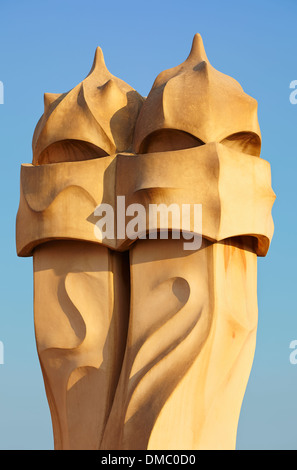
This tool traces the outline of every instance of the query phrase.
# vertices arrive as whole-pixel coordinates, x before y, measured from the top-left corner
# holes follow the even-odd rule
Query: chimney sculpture
[[[261,138],[257,115],[257,102],[245,93],[237,81],[215,70],[206,57],[201,37],[196,34],[189,57],[180,66],[161,72],[146,99],[106,69],[101,49],[97,49],[93,66],[88,76],[71,91],[61,94],[44,94],[45,109],[33,136],[33,163],[22,165],[20,199],[16,228],[17,252],[19,256],[34,256],[34,314],[37,348],[52,418],[55,449],[152,450],[234,449],[240,410],[253,360],[257,326],[257,256],[266,256],[273,233],[271,211],[275,196],[271,188],[270,164],[260,158]],[[187,218],[187,235],[199,242],[186,250],[179,224],[184,205],[202,207],[202,224]],[[152,207],[158,211],[153,226],[150,216]],[[167,211],[167,221],[159,212],[160,206]]]

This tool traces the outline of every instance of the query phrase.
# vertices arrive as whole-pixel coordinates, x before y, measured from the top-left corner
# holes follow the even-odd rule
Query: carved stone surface
[[[36,128],[33,138],[33,163],[22,165],[20,201],[16,227],[16,243],[19,256],[34,256],[34,309],[37,347],[51,413],[56,449],[235,449],[239,413],[254,355],[257,325],[257,256],[266,256],[273,233],[271,210],[275,197],[271,187],[270,164],[260,158],[261,138],[257,116],[257,101],[245,94],[237,81],[215,70],[207,59],[200,35],[195,35],[189,58],[183,64],[159,74],[146,100],[106,69],[101,50],[97,49],[93,66],[88,76],[70,92],[62,94],[45,94],[45,111]],[[151,224],[150,207],[162,205],[183,212],[183,205],[202,205],[202,224],[199,229],[190,217],[188,231],[203,238],[200,247],[187,251],[180,236],[180,221],[172,216],[164,228],[161,217]],[[112,231],[98,231],[99,210],[112,208]],[[143,208],[144,230],[129,232],[135,209]],[[161,235],[168,228],[168,237]]]

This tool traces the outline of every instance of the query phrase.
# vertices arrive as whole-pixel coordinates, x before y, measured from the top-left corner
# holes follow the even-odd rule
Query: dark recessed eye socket
[[[221,143],[234,150],[251,155],[259,157],[261,150],[261,141],[258,135],[252,132],[240,132],[231,135],[221,141]]]
[[[201,140],[186,132],[181,131],[173,129],[163,129],[154,132],[145,138],[140,147],[139,153],[143,154],[148,153],[162,152],[180,150],[196,147],[205,144]]]
[[[108,155],[104,150],[90,143],[83,141],[67,139],[62,141],[56,142],[51,145],[44,150],[39,157],[37,162],[33,162],[37,165],[52,163],[80,161],[103,157]]]

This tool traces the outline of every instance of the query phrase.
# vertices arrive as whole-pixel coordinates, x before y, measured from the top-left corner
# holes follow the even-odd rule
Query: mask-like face
[[[200,35],[195,35],[190,55],[184,63],[158,75],[146,100],[106,69],[101,50],[97,49],[94,63],[89,75],[70,92],[59,95],[45,94],[45,110],[35,130],[33,141],[33,163],[22,166],[20,203],[16,231],[17,251],[20,256],[34,256],[34,302],[36,339],[52,414],[56,448],[131,449],[176,449],[229,448],[234,446],[238,416],[253,357],[257,319],[256,272],[257,256],[266,256],[273,232],[271,210],[275,196],[271,188],[269,163],[260,158],[261,137],[257,117],[257,102],[245,93],[235,80],[215,70],[207,59]],[[181,214],[185,205],[202,205],[202,226],[189,221],[188,231],[202,238],[201,248],[188,253],[176,238],[155,240],[148,236],[151,229],[162,232],[165,227],[174,234],[180,229],[179,221],[172,216],[164,228],[161,216],[151,227],[150,210],[151,205],[176,206]],[[144,211],[144,229],[130,237],[126,229],[136,206]],[[98,210],[112,208],[112,231],[98,237]]]
[[[97,49],[93,66],[88,76],[70,92],[59,95],[45,94],[45,111],[36,128],[33,139],[33,166],[22,166],[22,179],[26,217],[18,216],[17,242],[19,254],[27,255],[40,240],[55,238],[70,238],[88,240],[121,250],[128,246],[129,240],[118,238],[98,240],[93,232],[96,219],[93,213],[98,204],[110,204],[117,212],[117,196],[125,196],[125,204],[140,203],[147,209],[149,204],[194,203],[203,204],[204,222],[202,235],[212,241],[243,235],[252,235],[256,241],[255,252],[263,257],[267,252],[273,231],[273,224],[270,212],[275,197],[270,185],[270,165],[260,158],[261,138],[257,116],[257,101],[245,94],[237,81],[215,70],[207,59],[200,35],[195,35],[191,52],[185,63],[162,72],[156,79],[148,97],[144,99],[126,83],[110,74],[105,65],[101,49]],[[48,212],[53,230],[48,232],[45,211],[67,187],[69,195],[68,202],[72,206],[73,194],[80,193],[80,204],[75,211],[76,224],[71,223],[71,233],[67,217],[74,217],[74,212],[59,207],[64,219],[54,220],[55,215]],[[25,222],[31,209],[35,212],[35,229]],[[24,186],[38,184],[38,192],[33,192]],[[48,179],[53,183],[50,194],[46,188]],[[44,165],[57,162],[61,165]]]
[[[242,88],[236,80],[219,72],[212,67],[207,58],[204,50],[201,37],[195,35],[191,52],[185,63],[163,72],[157,77],[138,118],[134,139],[134,146],[136,153],[145,153],[153,151],[177,150],[184,148],[194,147],[212,142],[222,143],[227,146],[242,152],[256,156],[260,154],[261,139],[257,116],[257,102],[243,92]]]
[[[131,150],[134,129],[136,120],[144,99],[131,87],[121,80],[109,73],[105,65],[101,49],[97,47],[93,66],[88,76],[72,90],[63,94],[52,94],[46,93],[44,97],[45,107],[44,113],[37,126],[33,138],[33,165],[39,165],[64,161],[78,161],[101,157]]]

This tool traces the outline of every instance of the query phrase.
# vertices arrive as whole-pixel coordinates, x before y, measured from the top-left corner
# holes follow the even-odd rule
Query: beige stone
[[[236,242],[212,243],[205,241],[201,249],[186,255],[179,240],[139,240],[131,250],[131,281],[132,285],[129,330],[125,356],[114,402],[105,431],[102,449],[231,449],[235,446],[237,425],[241,405],[253,358],[256,337],[257,315],[256,272],[257,256],[252,250],[251,239],[245,238]]]
[[[45,110],[33,135],[33,162],[21,166],[20,202],[16,224],[16,243],[18,256],[34,256],[34,312],[37,348],[52,417],[55,449],[235,449],[239,414],[254,355],[257,326],[257,257],[267,255],[274,229],[271,212],[275,196],[271,186],[270,164],[260,157],[261,137],[257,116],[257,102],[245,93],[237,81],[215,70],[206,57],[201,37],[196,35],[188,58],[180,65],[159,74],[146,100],[106,69],[101,49],[97,49],[93,66],[88,76],[71,91],[61,94],[45,94]],[[202,205],[202,226],[197,226],[191,218],[188,232],[202,238],[201,247],[186,251],[179,218],[169,217],[167,226],[160,216],[152,227],[150,208],[153,204],[177,209],[180,218],[184,205]],[[99,209],[111,206],[113,233],[98,237]],[[144,211],[144,228],[129,232],[137,206]],[[121,234],[120,221],[127,230]]]
[[[227,238],[249,234],[254,238],[256,251],[259,256],[266,256],[273,233],[273,223],[270,211],[275,197],[271,187],[270,165],[265,160],[246,155],[217,143],[210,143],[205,145],[185,150],[178,151],[178,157],[174,151],[136,155],[120,154],[87,161],[36,166],[23,164],[21,171],[21,193],[20,208],[17,219],[17,245],[19,254],[23,256],[31,255],[34,247],[44,241],[59,239],[77,239],[103,244],[111,249],[124,250],[131,241],[125,236],[124,240],[115,238],[99,240],[95,236],[94,229],[97,219],[93,212],[100,203],[110,204],[115,210],[115,226],[116,224],[117,195],[125,196],[125,211],[130,204],[141,204],[149,215],[149,204],[178,204],[181,212],[182,204],[203,204],[203,236],[212,241],[221,241]],[[169,219],[169,228],[175,228]],[[146,226],[150,225],[147,217]],[[191,229],[194,230],[193,219]]]
[[[52,416],[55,444],[55,449],[96,449],[100,442],[111,407],[120,371],[125,347],[129,313],[129,271],[127,271],[127,254],[113,252],[103,247],[88,242],[68,241],[55,241],[38,246],[34,251],[34,295],[35,327],[38,351],[45,380],[46,390]]]

